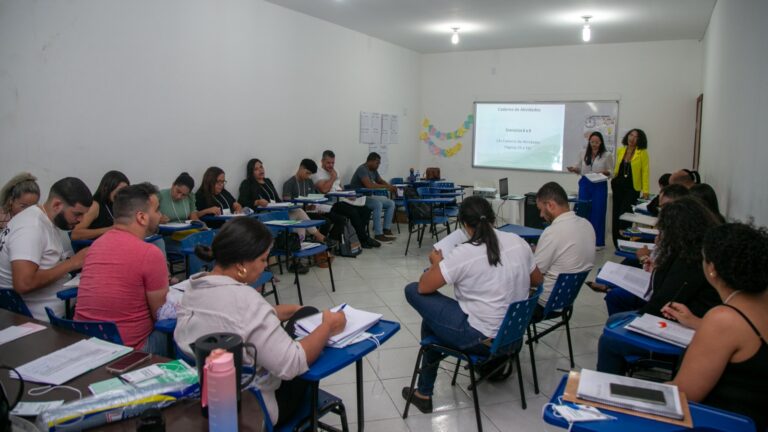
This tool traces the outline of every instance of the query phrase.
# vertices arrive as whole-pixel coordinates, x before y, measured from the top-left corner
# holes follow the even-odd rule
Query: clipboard
[[[676,420],[671,418],[632,410],[601,403],[581,399],[576,396],[580,378],[580,372],[572,371],[568,374],[568,379],[563,394],[562,399],[566,401],[587,405],[621,413],[653,420],[685,427],[692,428],[693,424],[689,406],[685,392],[679,392],[680,397],[680,401],[684,416],[682,420]]]

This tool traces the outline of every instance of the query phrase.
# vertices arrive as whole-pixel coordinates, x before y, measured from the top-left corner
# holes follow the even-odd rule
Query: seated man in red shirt
[[[164,255],[158,247],[144,241],[144,237],[156,233],[161,216],[157,188],[149,183],[142,183],[123,188],[116,195],[113,206],[114,216],[114,227],[97,239],[91,247],[85,259],[78,292],[75,320],[92,321],[111,321],[116,323],[124,345],[148,352],[165,355],[165,336],[153,330],[158,309],[164,304],[168,290],[168,276]]]

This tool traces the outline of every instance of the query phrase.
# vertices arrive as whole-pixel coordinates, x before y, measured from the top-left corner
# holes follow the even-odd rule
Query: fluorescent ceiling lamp
[[[453,33],[451,37],[451,41],[454,45],[458,44],[460,40],[459,37],[458,31],[459,29],[458,27],[454,27],[453,29]]]
[[[593,17],[589,16],[583,16],[582,18],[584,19],[585,23],[582,30],[582,40],[585,42],[589,42],[591,39],[591,29],[589,23],[589,19]]]

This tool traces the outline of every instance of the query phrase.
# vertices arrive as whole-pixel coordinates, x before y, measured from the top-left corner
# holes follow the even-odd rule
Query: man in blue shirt
[[[366,205],[373,213],[372,217],[374,225],[374,231],[375,239],[382,242],[390,242],[396,238],[392,233],[391,227],[395,209],[395,203],[388,196],[387,192],[387,196],[377,195],[368,196],[366,200]],[[396,188],[388,183],[379,175],[378,170],[381,160],[380,154],[372,151],[368,156],[365,163],[358,167],[352,177],[350,184],[356,189],[362,188],[375,189],[383,189],[390,192],[395,192]],[[383,229],[382,226],[382,210],[384,211]]]

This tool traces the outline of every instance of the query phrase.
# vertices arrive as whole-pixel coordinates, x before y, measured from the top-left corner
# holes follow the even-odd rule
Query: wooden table
[[[51,327],[49,323],[35,320],[0,308],[0,329],[32,321],[47,326],[46,330],[34,333],[9,342],[0,346],[0,364],[17,367],[44,355],[87,338],[86,336],[66,330]],[[208,420],[201,415],[200,400],[189,399],[181,401],[162,411],[167,431],[178,431],[189,432],[207,429]],[[256,398],[251,392],[245,390],[242,394],[242,407],[239,418],[239,431],[261,431],[263,426],[263,415]],[[87,385],[114,377],[102,366],[64,384],[79,389],[85,398],[90,395]],[[40,396],[30,396],[26,394],[29,389],[41,386],[41,384],[25,382],[25,394],[21,397],[23,401],[72,400],[78,396],[71,390],[57,389]],[[100,430],[119,431],[135,431],[137,418],[134,418],[96,428]],[[18,388],[19,380],[11,379],[6,372],[0,374],[0,380],[10,397],[15,397]],[[160,356],[153,356],[151,363],[163,363],[171,360]]]

